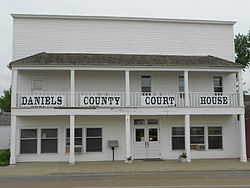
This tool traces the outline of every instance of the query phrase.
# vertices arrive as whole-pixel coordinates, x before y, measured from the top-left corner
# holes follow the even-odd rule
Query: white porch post
[[[244,107],[244,100],[243,93],[243,89],[242,84],[243,86],[242,81],[242,72],[240,71],[238,71],[237,76],[238,82],[238,86],[239,100],[239,106]]]
[[[75,142],[75,130],[74,132],[75,128],[75,117],[74,115],[70,115],[70,152],[69,163],[71,164],[75,164],[75,154],[74,150]]]
[[[10,163],[11,165],[16,164],[16,116],[12,115],[11,115],[11,137],[10,152]]]
[[[188,71],[184,71],[184,91],[185,101],[185,105],[186,107],[189,106],[189,86],[188,75]]]
[[[125,135],[126,141],[126,145],[125,158],[126,156],[125,162],[127,163],[131,163],[132,160],[131,157],[131,137],[130,132],[131,134],[130,125],[130,115],[126,115],[125,118],[125,131],[126,137]],[[130,159],[131,159],[131,160],[127,160]]]
[[[244,114],[240,114],[240,161],[243,162],[247,162],[246,147],[246,142],[245,127],[245,116]]]
[[[16,102],[17,98],[17,70],[13,68],[12,73],[12,77],[11,92],[11,107],[16,107],[17,105],[17,100]]]
[[[129,70],[126,70],[125,73],[125,85],[126,99],[126,106],[130,106],[130,79]]]
[[[191,162],[190,146],[190,116],[189,114],[185,114],[185,151],[187,155],[187,162]]]
[[[70,100],[70,106],[73,107],[75,106],[75,70],[72,69],[70,72],[70,97],[71,95]]]

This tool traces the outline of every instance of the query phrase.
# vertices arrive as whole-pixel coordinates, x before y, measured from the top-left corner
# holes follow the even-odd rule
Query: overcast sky
[[[11,71],[7,69],[7,65],[12,59],[12,20],[11,13],[38,14],[55,14],[72,15],[111,16],[122,16],[145,17],[177,18],[224,20],[229,20],[238,21],[234,28],[235,34],[240,33],[246,34],[250,28],[250,0],[6,0],[1,2],[0,11],[0,95],[4,89],[8,89],[10,86]],[[250,72],[248,69],[244,74],[244,82],[246,82],[244,89],[246,90],[250,88]]]

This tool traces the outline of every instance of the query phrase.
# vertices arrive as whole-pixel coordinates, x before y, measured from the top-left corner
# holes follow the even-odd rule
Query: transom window
[[[57,129],[42,129],[41,132],[41,153],[57,153]]]
[[[151,84],[151,76],[147,75],[142,75],[141,78],[141,92],[151,92],[152,91]]]
[[[102,152],[102,128],[87,128],[86,131],[86,152]]]
[[[20,148],[20,153],[22,154],[26,154],[37,153],[37,130],[35,129],[22,129],[21,131]]]
[[[214,92],[219,92],[217,93],[223,92],[222,79],[222,77],[220,76],[215,76],[217,77],[213,77]]]

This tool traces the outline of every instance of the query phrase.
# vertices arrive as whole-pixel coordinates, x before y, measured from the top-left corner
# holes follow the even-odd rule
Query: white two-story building
[[[135,159],[157,158],[162,159],[177,159],[182,152],[186,152],[188,162],[192,159],[223,158],[239,158],[243,162],[247,161],[246,154],[244,112],[241,72],[242,65],[234,63],[234,39],[233,26],[235,22],[223,21],[141,18],[40,15],[39,15],[13,14],[13,61],[8,65],[12,72],[11,150],[11,164],[18,162],[43,161],[63,161],[73,163],[80,161],[105,161],[112,160],[112,150],[109,144],[118,144],[114,151],[115,160],[124,160],[128,162]]]

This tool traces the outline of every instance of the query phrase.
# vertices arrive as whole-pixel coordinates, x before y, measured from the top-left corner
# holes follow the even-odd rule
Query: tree
[[[0,97],[0,109],[6,112],[10,112],[11,110],[11,89],[7,90],[4,90],[3,94],[4,92],[3,96]]]
[[[250,62],[250,29],[248,33],[249,34],[244,35],[239,33],[240,34],[235,35],[235,39],[234,40],[235,44],[236,62],[241,64],[245,66],[246,67],[248,67]]]

